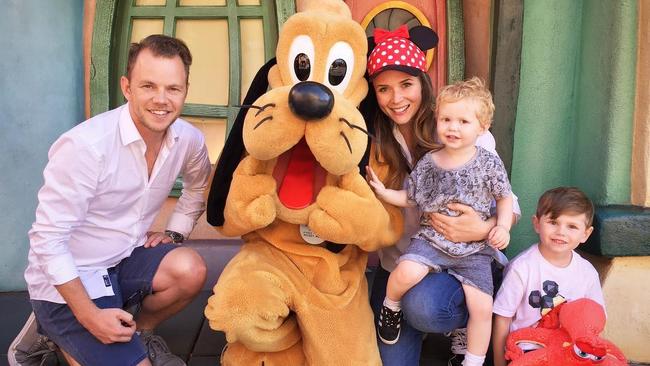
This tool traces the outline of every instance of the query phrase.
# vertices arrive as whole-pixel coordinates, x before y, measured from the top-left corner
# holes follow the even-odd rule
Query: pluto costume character
[[[401,221],[379,202],[359,172],[358,165],[366,153],[368,140],[365,124],[357,106],[369,90],[365,78],[367,41],[363,30],[351,17],[349,9],[341,0],[305,1],[305,10],[290,17],[282,28],[276,52],[277,64],[269,63],[259,72],[244,102],[253,106],[240,113],[244,123],[233,128],[219,162],[208,201],[208,221],[229,236],[243,235],[244,245],[223,271],[205,310],[211,328],[225,332],[228,345],[222,357],[222,365],[273,366],[380,365],[365,273],[368,251],[394,243],[400,234]],[[234,161],[238,162],[223,209],[224,189],[228,189],[228,167]],[[256,99],[250,96],[267,89],[258,85],[267,70],[270,90]],[[242,151],[237,149],[237,139],[243,139],[247,155],[240,163]]]

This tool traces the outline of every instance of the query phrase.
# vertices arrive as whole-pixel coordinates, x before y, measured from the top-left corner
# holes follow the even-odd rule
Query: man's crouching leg
[[[154,276],[152,286],[152,293],[143,299],[141,309],[136,318],[137,330],[151,331],[160,323],[178,312],[190,303],[197,295],[205,283],[207,270],[205,263],[199,254],[190,248],[178,247],[165,255]]]
[[[169,318],[181,310],[191,302],[199,292],[205,282],[207,269],[203,259],[194,250],[184,247],[179,247],[174,244],[161,244],[152,248],[136,248],[140,252],[132,256],[130,265],[123,267],[126,273],[132,273],[143,270],[132,267],[139,267],[156,266],[150,285],[135,292],[135,299],[138,294],[145,296],[140,298],[140,308],[136,315],[136,326],[147,351],[147,355],[153,366],[181,366],[186,365],[180,358],[172,354],[164,340],[159,336],[153,334],[153,329],[163,321]],[[149,259],[143,262],[142,258]],[[122,280],[129,282],[127,278]]]

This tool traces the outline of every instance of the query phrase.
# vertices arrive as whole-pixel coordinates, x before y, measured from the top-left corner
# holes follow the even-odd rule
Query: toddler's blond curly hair
[[[477,77],[473,77],[464,81],[460,81],[446,86],[441,89],[435,101],[435,113],[437,117],[441,105],[445,103],[453,103],[466,98],[473,98],[477,103],[477,108],[476,115],[482,127],[488,129],[491,125],[495,108],[491,94],[481,79]]]

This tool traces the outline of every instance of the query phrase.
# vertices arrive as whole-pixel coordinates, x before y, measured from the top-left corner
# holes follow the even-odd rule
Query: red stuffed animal
[[[610,366],[627,365],[624,355],[613,343],[598,336],[604,328],[606,317],[601,305],[589,299],[580,299],[557,306],[545,316],[555,320],[542,322],[536,327],[524,328],[513,332],[508,336],[506,344],[506,358],[513,361],[508,366],[576,366],[595,365]],[[542,348],[525,353],[516,345],[521,342],[540,344]]]

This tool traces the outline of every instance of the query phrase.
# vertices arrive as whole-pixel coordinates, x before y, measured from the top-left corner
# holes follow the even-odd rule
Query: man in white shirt
[[[152,334],[154,327],[186,306],[202,288],[206,274],[205,263],[195,251],[178,245],[191,231],[197,219],[204,210],[204,192],[211,169],[203,134],[180,117],[187,93],[191,53],[182,41],[162,35],[154,35],[130,46],[126,76],[121,77],[121,88],[128,104],[85,121],[65,133],[52,145],[44,174],[45,182],[38,195],[39,201],[35,221],[29,233],[30,240],[29,263],[25,275],[34,313],[8,352],[11,365],[29,365],[29,351],[23,341],[35,329],[34,316],[40,332],[58,345],[71,365],[186,365],[181,359],[171,354],[161,338]],[[183,190],[164,233],[148,231],[179,175],[183,176]],[[134,317],[123,309],[137,304],[140,308]]]

